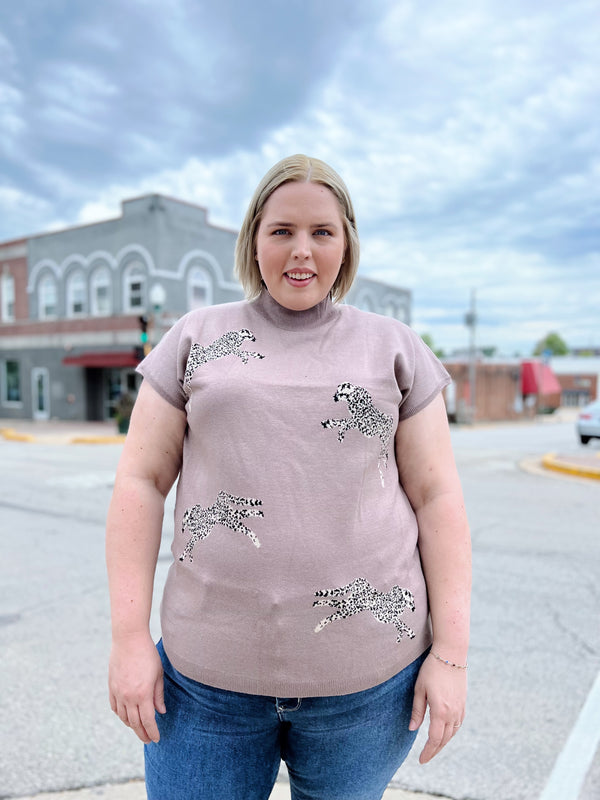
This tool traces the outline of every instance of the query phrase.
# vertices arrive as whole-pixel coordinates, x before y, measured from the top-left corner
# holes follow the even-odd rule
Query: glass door
[[[135,398],[142,379],[141,375],[130,369],[117,369],[112,368],[104,370],[104,388],[103,392],[104,416],[105,419],[112,419],[115,417],[117,404],[121,396],[126,393],[130,394]]]
[[[49,373],[47,368],[37,367],[32,369],[32,413],[33,419],[40,420],[49,420],[50,412]]]

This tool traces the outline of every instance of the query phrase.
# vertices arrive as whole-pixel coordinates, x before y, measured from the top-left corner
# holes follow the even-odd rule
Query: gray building
[[[134,370],[143,354],[143,327],[148,338],[146,349],[156,343],[177,318],[194,308],[242,299],[243,293],[233,275],[234,251],[237,233],[209,223],[206,209],[157,194],[124,201],[120,218],[0,244],[0,418],[112,419],[118,399],[124,393],[136,393],[140,379]],[[347,301],[364,309],[393,316],[410,324],[411,292],[359,277]]]

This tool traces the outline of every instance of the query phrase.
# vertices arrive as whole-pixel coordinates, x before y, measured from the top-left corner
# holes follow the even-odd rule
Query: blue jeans
[[[148,800],[268,800],[277,776],[281,758],[286,762],[290,779],[292,800],[378,800],[413,745],[417,733],[408,731],[415,682],[426,653],[393,678],[371,689],[342,696],[299,698],[279,698],[238,693],[214,688],[189,679],[173,669],[159,641],[158,648],[164,668],[166,714],[157,716],[161,742],[145,745],[146,785]]]

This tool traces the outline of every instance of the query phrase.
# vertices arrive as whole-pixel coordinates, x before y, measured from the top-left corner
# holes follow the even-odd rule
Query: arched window
[[[145,310],[146,306],[146,273],[141,263],[136,261],[131,263],[126,269],[124,275],[123,307],[125,312],[139,312]]]
[[[70,275],[67,282],[67,316],[71,317],[81,316],[87,313],[87,290],[85,276],[79,269]]]
[[[7,273],[2,275],[1,292],[2,297],[1,310],[1,318],[2,322],[14,322],[15,318],[15,283],[14,278],[11,274]]]
[[[201,267],[195,267],[188,273],[188,309],[191,310],[211,305],[213,301],[213,284],[211,276],[206,270]]]
[[[110,315],[112,309],[111,286],[111,276],[108,267],[98,267],[92,274],[90,283],[91,295],[91,313],[95,316],[105,316]]]
[[[58,296],[56,282],[54,278],[50,275],[46,274],[40,281],[38,288],[38,315],[40,319],[56,318],[58,311],[57,304]]]

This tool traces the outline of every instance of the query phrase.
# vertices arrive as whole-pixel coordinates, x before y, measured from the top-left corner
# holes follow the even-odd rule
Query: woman
[[[249,299],[190,312],[177,323],[138,368],[144,377],[119,465],[107,525],[107,555],[113,623],[109,684],[111,707],[145,744],[148,800],[268,799],[283,757],[289,770],[292,798],[378,799],[406,756],[429,707],[429,736],[419,759],[425,764],[447,744],[464,720],[470,584],[470,551],[468,527],[441,392],[449,379],[443,367],[407,325],[339,304],[351,285],[358,267],[359,243],[351,200],[342,179],[325,163],[300,154],[277,163],[260,182],[244,220],[236,248],[236,270]],[[165,497],[178,477],[173,556],[161,606],[162,640],[155,648],[148,627]]]

